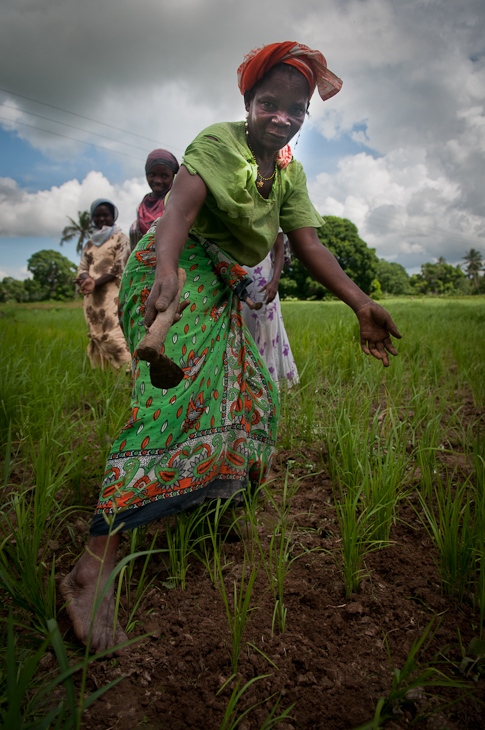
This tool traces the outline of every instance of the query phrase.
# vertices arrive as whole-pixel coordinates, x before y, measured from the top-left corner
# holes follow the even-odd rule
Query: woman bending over
[[[353,309],[359,321],[362,350],[389,365],[388,353],[397,354],[389,335],[400,336],[389,314],[362,292],[344,273],[331,253],[320,242],[315,231],[323,221],[309,200],[303,168],[284,151],[301,126],[314,88],[324,100],[338,92],[342,82],[328,70],[322,54],[295,42],[273,44],[248,55],[238,71],[238,83],[244,99],[248,122],[214,124],[205,130],[188,146],[162,218],[138,243],[125,270],[120,291],[123,326],[135,363],[132,416],[112,446],[86,551],[61,586],[77,636],[86,643],[98,578],[102,587],[115,565],[121,532],[111,535],[108,522],[125,531],[202,503],[206,499],[239,497],[245,489],[258,486],[266,478],[277,437],[279,405],[277,387],[242,321],[240,300],[245,298],[248,281],[243,265],[254,267],[268,255],[281,228],[289,237],[293,251],[314,277]],[[163,351],[185,371],[181,383],[168,391],[152,387],[147,364],[137,359],[137,345],[159,311],[164,311],[172,301],[178,301],[178,266],[188,274],[179,310],[184,316],[170,329]],[[100,651],[126,639],[119,625],[114,633],[114,596],[110,589],[96,615],[91,636],[91,650]]]

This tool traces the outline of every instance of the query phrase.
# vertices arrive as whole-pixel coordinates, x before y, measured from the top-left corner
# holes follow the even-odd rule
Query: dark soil
[[[332,485],[327,473],[311,474],[322,455],[309,448],[296,455],[280,451],[273,468],[275,494],[290,460],[292,478],[303,478],[289,520],[295,524],[292,555],[301,554],[286,578],[284,596],[288,611],[285,632],[272,631],[273,602],[264,568],[260,569],[253,593],[253,611],[244,636],[237,676],[242,685],[257,676],[268,675],[249,686],[238,705],[239,712],[260,702],[237,726],[242,730],[260,729],[279,695],[278,713],[291,706],[290,718],[278,725],[282,729],[350,730],[373,719],[378,699],[387,693],[391,685],[387,640],[393,668],[402,668],[412,645],[434,618],[437,629],[420,662],[424,663],[445,649],[447,660],[436,666],[449,677],[464,679],[458,670],[462,657],[458,636],[465,648],[479,632],[479,618],[468,602],[459,602],[441,594],[433,546],[411,503],[402,501],[397,522],[391,532],[392,545],[369,554],[366,559],[367,574],[358,593],[347,600],[341,572],[333,557],[338,554],[339,531],[335,518]],[[150,577],[159,572],[136,614],[139,622],[130,637],[147,633],[125,657],[97,661],[89,666],[87,694],[122,675],[124,679],[85,712],[84,727],[88,730],[219,728],[235,681],[217,693],[231,675],[230,638],[224,605],[203,564],[192,555],[186,590],[167,588],[168,574],[155,555],[149,566]],[[478,730],[485,727],[485,677],[482,673],[476,681],[468,680],[467,690],[428,688],[429,693],[443,697],[445,702],[468,695],[441,712],[439,700],[418,689],[402,707],[395,705],[396,717],[386,728],[404,728],[425,712],[435,711],[430,717],[414,723],[415,728]],[[228,563],[225,573],[228,587],[242,576],[245,542],[226,543],[223,549]],[[260,538],[266,549],[275,511],[266,503],[258,516],[261,524]],[[61,540],[57,547],[59,579],[70,569]],[[78,519],[75,528],[80,549],[88,531],[89,518]],[[67,641],[76,642],[64,613],[60,624]],[[72,542],[67,529],[63,533],[72,557]]]

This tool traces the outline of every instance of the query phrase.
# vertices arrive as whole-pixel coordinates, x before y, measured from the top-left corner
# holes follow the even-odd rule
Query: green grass
[[[283,394],[280,442],[283,447],[298,451],[299,444],[323,443],[322,460],[333,481],[338,520],[342,537],[340,558],[347,595],[359,587],[365,553],[388,542],[392,524],[399,518],[399,504],[419,479],[418,497],[439,556],[438,567],[444,592],[462,598],[470,596],[480,615],[481,631],[485,612],[483,539],[485,430],[483,422],[466,423],[463,419],[467,397],[479,411],[485,404],[485,298],[455,300],[425,298],[386,300],[385,305],[404,337],[396,343],[400,354],[387,369],[360,352],[357,323],[352,313],[340,302],[319,303],[305,302],[283,304],[283,315],[301,377],[301,390]],[[466,452],[474,471],[469,483],[457,489],[437,478],[441,455],[454,453],[455,448]]]
[[[283,393],[278,447],[290,450],[297,461],[301,448],[313,449],[316,471],[326,471],[333,481],[337,531],[342,536],[332,555],[344,574],[347,594],[358,591],[368,551],[385,548],[405,497],[416,504],[435,544],[443,592],[469,602],[476,611],[482,636],[485,613],[485,427],[482,419],[466,417],[466,409],[485,410],[485,298],[392,300],[384,302],[404,336],[388,369],[360,352],[355,316],[340,302],[283,302],[283,315],[301,377],[301,387]],[[9,662],[9,673],[0,673],[0,699],[13,692],[17,710],[20,695],[40,699],[31,716],[44,717],[43,728],[51,727],[44,701],[50,681],[37,671],[38,660],[50,642],[56,641],[59,676],[67,679],[64,655],[56,637],[55,544],[61,530],[69,528],[73,515],[91,514],[108,451],[129,412],[130,383],[126,374],[92,370],[86,355],[87,339],[82,308],[73,305],[29,306],[0,306],[0,469],[3,476],[0,514],[0,584],[5,609],[0,618],[6,640],[0,652],[0,665]],[[274,599],[275,613],[267,619],[284,631],[286,622],[285,581],[289,569],[299,570],[293,549],[293,524],[289,518],[294,480],[290,465],[286,480],[269,488],[275,497],[266,501],[274,517],[273,541],[265,554],[251,544],[240,583],[230,579],[221,542],[214,530],[209,550],[199,534],[198,517],[179,516],[165,535],[168,578],[190,590],[191,574],[187,567],[198,540],[204,551],[204,561],[226,605],[233,668],[236,672],[245,629],[257,602],[256,573],[267,578],[266,589]],[[130,536],[124,563],[118,569],[120,618],[135,628],[135,612],[163,560],[154,569],[155,537],[150,536],[150,551],[139,552],[141,532]],[[443,476],[443,459],[459,453],[469,469],[467,480],[455,469]],[[245,688],[236,683],[224,721],[229,728],[237,721],[236,704]],[[39,637],[37,647],[25,642],[26,629]],[[81,721],[83,702],[76,698],[76,723]],[[135,587],[135,558],[142,573]],[[400,692],[402,675],[396,676],[396,692]],[[80,547],[74,543],[71,549],[73,560]],[[56,717],[69,710],[63,704]],[[68,700],[74,702],[71,682]]]

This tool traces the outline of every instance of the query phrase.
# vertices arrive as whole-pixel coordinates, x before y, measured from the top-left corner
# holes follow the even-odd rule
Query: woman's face
[[[114,222],[114,215],[112,210],[109,205],[101,204],[96,207],[93,213],[92,218],[94,223],[97,228],[101,228],[104,226],[112,226]]]
[[[174,175],[173,171],[168,167],[162,164],[155,164],[147,174],[147,181],[152,191],[157,195],[161,195],[169,189],[173,181]]]
[[[251,142],[257,152],[275,153],[284,147],[299,130],[304,120],[309,98],[309,84],[301,73],[288,73],[281,69],[275,69],[257,88],[253,95],[248,91],[245,96],[245,104],[248,115],[248,130]]]

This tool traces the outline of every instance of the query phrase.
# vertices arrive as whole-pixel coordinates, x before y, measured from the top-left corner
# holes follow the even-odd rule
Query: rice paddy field
[[[133,645],[121,656],[101,655],[93,659],[74,637],[57,587],[82,552],[110,445],[129,414],[130,381],[126,374],[92,370],[86,357],[86,327],[80,305],[3,305],[0,309],[0,473],[2,479],[0,577],[0,725],[6,729],[179,730],[192,727],[213,730],[342,730],[415,727],[436,730],[481,730],[485,725],[485,298],[390,300],[384,302],[404,336],[388,370],[359,351],[357,322],[341,303],[284,302],[283,314],[301,377],[301,386],[282,394],[282,413],[277,452],[269,482],[247,504],[241,541],[221,526],[235,517],[220,503],[127,533],[122,543],[120,569],[114,580],[118,615]]]

